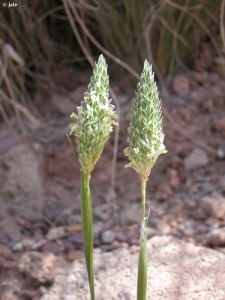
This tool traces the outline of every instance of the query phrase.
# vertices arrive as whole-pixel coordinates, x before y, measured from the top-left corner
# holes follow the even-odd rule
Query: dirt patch
[[[30,135],[30,147],[22,143],[10,133],[5,124],[1,123],[0,160],[0,243],[5,252],[1,259],[0,278],[4,278],[0,287],[0,291],[6,290],[13,295],[14,299],[38,299],[48,286],[34,282],[32,278],[21,273],[18,268],[20,256],[29,251],[44,253],[50,252],[68,261],[80,258],[82,251],[82,239],[80,213],[79,168],[75,161],[73,152],[66,137],[69,119],[65,114],[76,101],[70,95],[80,98],[84,85],[75,87],[75,92],[68,94],[68,109],[59,105],[55,106],[56,101],[49,103],[43,101],[42,110],[46,112],[43,127],[32,131]],[[148,227],[148,237],[166,234],[196,244],[213,247],[222,252],[224,251],[224,244],[210,234],[225,227],[225,214],[217,214],[212,200],[216,192],[221,204],[225,201],[224,176],[225,165],[224,122],[225,100],[225,88],[222,74],[206,71],[197,72],[193,70],[188,70],[182,74],[170,79],[172,88],[167,91],[161,90],[162,102],[173,122],[164,116],[164,128],[168,153],[161,156],[152,171],[147,187],[147,208],[152,207]],[[132,99],[126,90],[117,89],[118,100],[121,106],[120,135],[116,170],[115,199],[111,199],[110,183],[113,146],[113,135],[107,143],[102,156],[96,166],[91,179],[91,186],[93,202],[94,230],[94,244],[97,251],[109,251],[120,248],[128,248],[139,244],[140,216],[140,184],[138,176],[133,170],[123,168],[128,163],[123,151],[126,146],[127,130]],[[203,204],[207,196],[207,210]],[[18,292],[19,288],[25,291],[23,295]],[[9,286],[19,287],[12,290]],[[55,98],[60,102],[60,97]],[[7,251],[11,252],[9,257]]]

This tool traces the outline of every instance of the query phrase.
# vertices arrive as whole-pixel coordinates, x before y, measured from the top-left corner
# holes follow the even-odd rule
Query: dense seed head
[[[88,175],[90,174],[101,154],[104,146],[112,130],[112,125],[115,124],[116,114],[114,111],[114,106],[110,104],[111,100],[109,100],[109,80],[107,72],[107,66],[104,57],[101,55],[93,70],[93,73],[87,90],[84,95],[84,99],[81,104],[77,109],[78,111],[77,115],[73,112],[71,118],[75,119],[75,122],[70,124],[70,128],[71,130],[70,135],[74,135],[75,137],[74,149],[76,153],[82,171]]]
[[[146,180],[159,155],[166,152],[165,146],[163,142],[164,140],[164,135],[162,127],[162,115],[158,93],[158,89],[154,80],[154,75],[152,71],[152,68],[146,60],[145,62],[143,71],[135,93],[135,97],[132,105],[131,114],[130,126],[128,130],[129,136],[128,140],[129,146],[124,151],[131,162],[126,166],[132,167],[140,176],[142,178]]]

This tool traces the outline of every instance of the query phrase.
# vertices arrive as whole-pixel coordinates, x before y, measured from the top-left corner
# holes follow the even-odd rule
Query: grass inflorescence
[[[154,75],[152,71],[152,68],[147,61],[145,61],[143,71],[135,93],[135,97],[132,105],[131,114],[130,126],[128,130],[129,136],[128,140],[129,146],[125,149],[125,153],[131,162],[126,166],[132,167],[137,172],[140,177],[141,184],[142,206],[141,226],[140,235],[140,249],[138,267],[137,292],[137,300],[145,300],[147,293],[147,233],[146,229],[147,225],[148,217],[145,212],[146,184],[149,175],[158,158],[159,155],[167,152],[164,143],[164,135],[162,125],[162,115],[158,93],[158,89],[154,80]]]
[[[84,99],[78,109],[78,114],[72,113],[71,118],[75,121],[70,124],[70,142],[73,147],[76,157],[80,166],[81,188],[81,212],[85,259],[89,282],[91,298],[93,300],[95,299],[94,279],[93,252],[93,240],[92,217],[92,204],[90,186],[89,188],[91,173],[103,150],[105,144],[109,137],[114,125],[116,124],[116,114],[114,111],[114,106],[110,103],[109,96],[109,80],[107,72],[107,66],[104,57],[101,55],[94,67],[92,76],[87,90],[84,95]]]

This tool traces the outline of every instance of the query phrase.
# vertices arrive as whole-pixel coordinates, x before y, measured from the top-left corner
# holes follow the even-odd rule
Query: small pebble
[[[112,243],[115,239],[115,233],[113,231],[109,230],[102,232],[101,237],[101,241],[106,244]]]
[[[156,235],[156,230],[155,229],[151,227],[147,227],[147,238],[150,238]]]
[[[54,254],[59,254],[60,252],[60,247],[57,243],[52,241],[53,242],[48,242],[41,247],[41,251],[44,252],[50,252]]]
[[[207,238],[208,244],[212,245],[213,246],[225,246],[225,228],[219,228],[214,230],[209,233],[208,232]]]
[[[102,249],[100,248],[94,248],[93,251],[94,254],[101,254],[102,253]]]
[[[75,233],[77,234],[70,235],[67,239],[68,241],[74,243],[76,246],[84,244],[83,243],[83,238],[82,233]]]
[[[103,221],[106,221],[109,217],[107,213],[103,212],[101,208],[97,207],[96,206],[93,210],[93,215]]]
[[[68,224],[70,225],[81,224],[81,216],[77,214],[73,214],[75,215],[70,215],[68,218]]]
[[[67,254],[68,253],[73,250],[75,249],[75,247],[73,243],[69,241],[64,241],[64,250]]]
[[[187,171],[191,171],[208,165],[209,162],[207,154],[205,151],[199,148],[195,148],[184,160],[184,166]]]
[[[50,241],[58,239],[63,237],[67,235],[66,234],[64,227],[57,227],[53,228],[50,228],[50,229],[47,234],[46,237],[47,240]]]
[[[186,76],[182,75],[175,75],[172,82],[172,88],[175,93],[176,94],[180,96],[184,96],[188,94],[190,91],[190,85],[189,80]]]
[[[38,241],[33,243],[32,250],[37,250],[43,245],[46,243],[46,240],[42,239]]]
[[[219,219],[223,219],[225,216],[225,197],[222,195],[216,192],[215,192],[210,195],[203,197],[200,201],[200,206],[203,211],[209,216]]]
[[[12,251],[18,252],[23,251],[24,247],[24,246],[22,242],[19,242],[15,243],[12,247]]]
[[[78,260],[84,258],[84,253],[82,251],[78,250],[73,250],[69,252],[68,255],[68,260],[71,261]]]
[[[72,234],[77,232],[81,232],[82,230],[82,225],[80,224],[76,224],[78,225],[70,225],[65,227],[67,228],[65,228],[67,233]]]
[[[31,238],[24,238],[22,241],[22,243],[25,249],[27,250],[31,250],[33,246],[34,242]]]
[[[127,236],[122,232],[118,232],[117,234],[116,232],[116,237],[115,237],[117,241],[122,242],[126,242],[127,240]]]
[[[11,251],[7,246],[0,244],[0,257],[9,258],[12,256],[12,252]]]
[[[225,157],[225,143],[222,143],[219,147],[217,151],[217,154],[220,159],[224,159]]]
[[[189,221],[188,221],[178,224],[177,229],[181,231],[184,235],[188,236],[192,236],[194,232],[192,226],[191,222]]]
[[[198,220],[205,220],[207,217],[206,213],[199,207],[193,212],[193,214],[195,219]]]

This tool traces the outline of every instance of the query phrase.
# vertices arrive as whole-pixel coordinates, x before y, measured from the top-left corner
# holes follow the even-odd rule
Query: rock
[[[9,287],[8,287],[3,290],[1,288],[0,292],[1,290],[1,297],[0,299],[3,300],[19,300],[21,299],[19,295],[18,294],[19,290],[15,289],[15,288],[11,286]]]
[[[225,246],[225,228],[219,228],[221,229],[216,229],[211,232],[207,234],[206,239],[207,239],[207,243],[212,246]]]
[[[32,252],[27,252],[22,255],[20,261],[18,265],[18,270],[22,273],[23,273],[28,277],[36,281],[41,284],[49,283],[53,280],[55,276],[63,272],[64,270],[67,266],[67,264],[63,258],[55,255],[51,253],[41,253],[34,251],[30,251]]]
[[[220,133],[224,136],[225,136],[225,117],[222,118],[214,121],[213,127]]]
[[[65,227],[66,232],[70,234],[73,234],[78,232],[82,232],[82,226],[81,224],[78,224],[74,225],[69,225]]]
[[[60,245],[58,243],[51,241],[53,242],[48,242],[44,244],[41,248],[41,251],[44,252],[50,252],[57,255],[58,254],[61,252]]]
[[[112,242],[110,248],[111,246],[111,250],[112,250],[116,249],[121,248],[121,244],[116,240]]]
[[[94,216],[100,219],[101,220],[106,221],[109,217],[108,213],[105,213],[102,208],[98,207],[94,207],[93,212],[93,216]]]
[[[22,242],[18,242],[16,243],[12,246],[12,250],[16,252],[20,252],[24,250],[24,246]]]
[[[190,154],[190,155],[185,158],[184,161],[184,165],[186,170],[190,171],[198,168],[201,167],[208,165],[209,162],[208,159],[206,152],[201,149],[197,148],[195,148]]]
[[[102,249],[100,248],[94,248],[93,251],[94,256],[95,254],[99,254],[102,253]]]
[[[75,249],[75,246],[72,242],[68,241],[64,241],[64,249],[65,253],[69,253],[71,251]]]
[[[84,252],[79,250],[73,250],[69,252],[68,255],[68,260],[71,261],[78,260],[84,258]]]
[[[77,234],[70,235],[67,239],[67,241],[72,242],[74,244],[75,244],[76,247],[79,246],[83,245],[83,237],[82,233],[75,233]]]
[[[39,169],[39,159],[31,149],[26,144],[19,144],[2,155],[0,161],[0,180],[1,194],[0,211],[7,211],[7,214],[3,223],[6,224],[3,228],[10,237],[12,239],[18,240],[21,236],[16,220],[20,218],[25,218],[35,211],[37,214],[42,212],[43,206],[43,187]]]
[[[63,96],[65,95],[56,94],[52,94],[52,96],[50,100],[53,105],[58,113],[61,115],[65,115],[68,116],[73,112],[74,108],[74,106],[72,102],[69,97]]]
[[[120,243],[127,242],[128,237],[127,237],[126,233],[125,233],[121,231],[119,232],[117,232],[115,236],[116,240],[120,242]]]
[[[148,261],[148,299],[172,300],[177,299],[188,300],[209,299],[225,299],[225,282],[223,276],[225,265],[225,255],[216,251],[202,247],[198,247],[193,245],[176,239],[170,236],[153,237],[148,243],[148,251],[150,258]],[[136,299],[136,287],[138,252],[138,247],[133,247],[131,252],[129,249],[119,249],[109,253],[95,254],[95,266],[96,278],[95,282],[96,294],[96,299],[119,300]],[[85,266],[83,261],[75,261],[71,267],[65,270],[64,274],[57,276],[53,285],[50,289],[40,300],[57,300],[62,299],[66,300],[75,299],[83,300],[90,299]]]
[[[101,234],[101,240],[103,243],[108,244],[112,243],[115,239],[115,233],[112,231],[110,230],[106,230],[108,231],[103,231]]]
[[[199,224],[195,226],[195,233],[198,234],[205,234],[209,232],[210,228],[209,227],[202,224]]]
[[[172,230],[169,224],[168,224],[163,220],[159,219],[157,223],[157,228],[160,234],[164,235],[168,235],[171,234],[171,230]]]
[[[190,91],[190,86],[188,78],[183,75],[178,75],[176,76],[175,76],[172,82],[172,88],[175,93],[176,94],[180,96],[184,96],[188,94]]]
[[[68,224],[71,225],[81,224],[82,220],[81,222],[81,215],[79,214],[80,215],[76,214],[72,214],[74,215],[70,215],[68,218]]]
[[[21,299],[20,294],[19,296],[22,287],[21,286],[18,280],[14,279],[11,278],[10,280],[6,280],[2,279],[0,285],[0,299],[3,300],[19,300]]]
[[[156,235],[156,229],[155,229],[151,227],[147,227],[147,238],[151,238]]]
[[[166,200],[172,195],[173,191],[169,183],[169,181],[166,181],[162,182],[162,183],[160,187],[160,190],[159,188],[155,195],[156,200],[161,201],[162,201],[162,202]]]
[[[187,208],[191,210],[195,210],[197,206],[196,200],[195,202],[194,200],[187,198],[189,199],[185,199],[185,205]]]
[[[42,239],[40,241],[39,239],[36,243],[35,240],[32,247],[32,250],[37,250],[41,248],[46,242],[46,240]]]
[[[169,185],[170,183],[171,188],[176,189],[178,189],[180,187],[181,181],[179,177],[180,176],[174,175],[176,176],[171,176],[169,180]]]
[[[199,207],[193,211],[193,215],[196,220],[202,220],[200,221],[207,219],[208,216],[206,214],[202,209],[203,208]]]
[[[121,212],[120,215],[120,220],[122,225],[127,225],[135,223],[140,223],[141,215],[141,207],[140,203],[130,203],[126,205],[125,206]]]
[[[219,147],[217,151],[217,154],[218,158],[223,159],[225,158],[225,143],[222,143]]]
[[[11,259],[13,254],[12,253],[11,251],[7,246],[0,244],[0,257],[5,257],[3,258]]]
[[[36,291],[30,290],[24,290],[21,292],[21,296],[25,298],[23,299],[32,300],[36,299],[38,298],[38,294],[40,294]]]
[[[33,246],[35,242],[33,239],[29,238],[25,238],[21,241],[23,245],[23,247],[27,250],[32,250],[33,248]]]
[[[65,227],[53,227],[52,229],[51,227],[46,236],[46,238],[48,241],[52,241],[58,239],[59,239],[66,236],[66,232],[64,228]]]
[[[10,149],[6,154],[1,157],[1,166],[3,170],[5,170],[4,176],[6,176],[4,182],[2,190],[4,196],[7,200],[11,200],[10,198],[21,195],[25,197],[28,193],[29,196],[33,196],[36,191],[36,197],[39,196],[42,189],[42,185],[40,181],[40,177],[38,167],[38,159],[30,149],[25,144],[20,144],[15,147]],[[27,206],[27,200],[26,202],[26,208]],[[29,200],[32,201],[32,199]]]
[[[208,215],[218,219],[225,217],[225,197],[215,192],[208,196],[203,197],[200,201],[200,206],[203,211]]]
[[[20,296],[18,295],[18,291],[14,291],[13,289],[8,289],[10,290],[6,290],[1,293],[1,299],[8,300],[20,300]]]
[[[185,221],[185,222],[178,224],[177,229],[181,231],[185,236],[192,236],[194,234],[193,225],[191,221]]]

